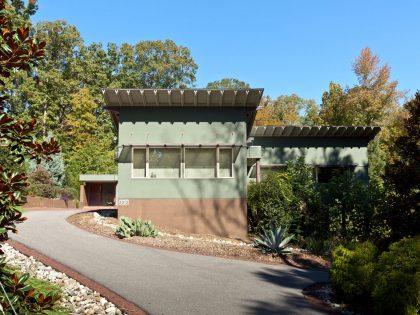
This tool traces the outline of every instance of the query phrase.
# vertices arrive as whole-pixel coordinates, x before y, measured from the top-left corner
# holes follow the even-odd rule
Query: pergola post
[[[261,182],[261,178],[260,163],[260,159],[256,159],[256,183],[260,183]]]

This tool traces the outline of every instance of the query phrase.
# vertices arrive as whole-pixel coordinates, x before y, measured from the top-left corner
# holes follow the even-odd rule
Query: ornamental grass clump
[[[149,237],[155,237],[158,235],[158,231],[150,221],[143,221],[140,219],[132,220],[128,217],[121,217],[119,226],[115,230],[116,235],[121,238],[125,238],[134,236]]]
[[[255,243],[260,249],[264,253],[271,252],[273,255],[282,256],[289,254],[292,254],[288,246],[289,242],[294,238],[294,235],[287,235],[287,228],[279,227],[278,229],[273,223],[270,230],[264,230],[263,233],[258,236],[254,241]]]

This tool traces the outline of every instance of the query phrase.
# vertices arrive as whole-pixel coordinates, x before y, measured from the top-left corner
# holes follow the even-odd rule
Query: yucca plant
[[[264,230],[262,234],[255,238],[254,242],[260,249],[263,253],[270,252],[274,255],[281,256],[286,255],[291,253],[288,247],[289,242],[294,238],[294,234],[290,235],[287,235],[287,227],[277,227],[273,223],[270,230]]]

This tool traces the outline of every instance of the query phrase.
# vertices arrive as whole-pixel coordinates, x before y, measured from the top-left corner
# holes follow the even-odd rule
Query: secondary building
[[[81,175],[81,181],[86,184],[82,190],[85,205],[89,205],[89,199],[99,200],[99,193],[94,190],[108,191],[110,182],[116,183],[115,202],[119,215],[152,220],[155,224],[191,233],[204,233],[235,237],[247,236],[247,185],[250,180],[260,180],[266,171],[284,167],[287,161],[296,159],[299,155],[304,155],[307,163],[314,165],[318,180],[326,180],[332,168],[350,168],[357,172],[361,178],[367,179],[367,143],[379,132],[379,127],[337,127],[253,126],[263,89],[104,89],[103,93],[106,105],[111,114],[115,127],[118,131],[118,176],[99,177],[92,175]],[[101,202],[105,201],[101,193]]]

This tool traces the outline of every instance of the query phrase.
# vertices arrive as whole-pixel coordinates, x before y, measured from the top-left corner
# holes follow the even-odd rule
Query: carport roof
[[[320,137],[345,137],[364,138],[373,139],[381,129],[380,127],[376,126],[254,126],[251,131],[250,136],[253,137]]]
[[[82,182],[99,182],[97,183],[104,182],[117,182],[118,180],[118,175],[114,174],[80,174],[79,176],[79,180]]]

